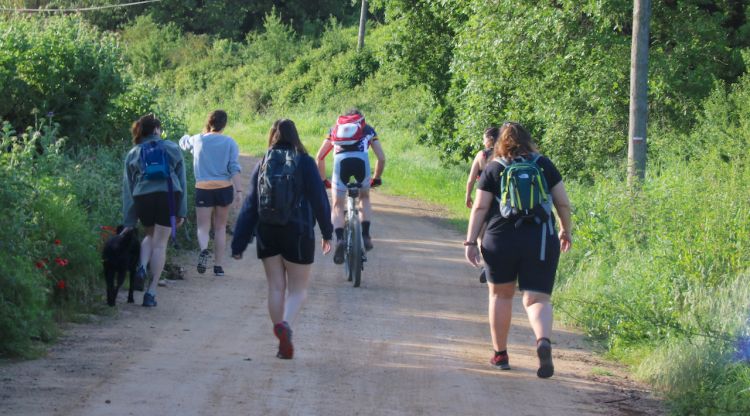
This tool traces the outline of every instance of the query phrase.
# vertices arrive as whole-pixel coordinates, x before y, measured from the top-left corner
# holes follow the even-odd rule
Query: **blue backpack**
[[[170,158],[164,146],[163,141],[159,139],[150,141],[140,144],[140,162],[142,175],[145,180],[154,181],[166,180],[168,189],[168,198],[172,239],[176,239],[176,216],[175,212],[173,184],[171,179]]]
[[[161,140],[153,140],[140,144],[140,152],[141,170],[145,179],[149,180],[170,179],[169,157]]]

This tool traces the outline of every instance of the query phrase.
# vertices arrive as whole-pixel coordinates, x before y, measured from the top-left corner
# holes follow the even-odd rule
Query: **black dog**
[[[134,289],[139,290],[143,290],[143,281],[139,281],[136,275],[140,254],[140,243],[137,230],[135,228],[121,235],[124,226],[120,225],[117,228],[117,234],[109,238],[105,244],[102,254],[103,265],[107,288],[107,305],[114,306],[119,289],[125,280],[125,272],[129,272],[130,277],[129,284],[128,303],[134,303],[133,293]],[[117,282],[115,282],[115,274],[117,277]]]

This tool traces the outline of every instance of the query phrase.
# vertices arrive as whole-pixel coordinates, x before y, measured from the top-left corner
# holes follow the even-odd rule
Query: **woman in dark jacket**
[[[519,123],[504,123],[494,150],[495,159],[487,165],[479,181],[465,242],[465,257],[473,266],[479,267],[480,259],[477,241],[483,223],[487,218],[488,225],[481,243],[481,254],[484,259],[489,291],[489,319],[494,353],[491,364],[504,370],[510,369],[506,347],[511,320],[513,298],[517,282],[523,294],[523,304],[537,340],[536,348],[540,364],[536,375],[542,378],[551,377],[554,371],[551,353],[552,309],[550,298],[553,288],[560,252],[569,250],[571,246],[571,215],[570,204],[560,173],[550,160],[536,153],[536,148],[529,134]],[[552,202],[559,218],[559,234],[554,234],[554,216],[541,221],[536,215],[532,218],[514,214],[503,216],[497,198],[501,187],[500,179],[506,164],[519,158],[533,160],[540,169],[552,196]]]
[[[323,182],[319,177],[316,163],[308,154],[300,139],[294,123],[286,118],[275,122],[270,131],[268,144],[269,152],[254,168],[249,186],[249,192],[237,219],[232,244],[232,257],[241,260],[242,254],[253,237],[257,237],[257,256],[263,263],[268,283],[268,306],[274,332],[279,341],[278,358],[293,359],[292,331],[290,325],[297,315],[305,299],[315,251],[314,226],[317,219],[322,236],[321,244],[324,255],[331,251],[332,228],[330,206]],[[259,187],[259,179],[264,176],[265,163],[272,152],[287,152],[294,157],[296,164],[295,178],[299,181],[299,202],[294,208],[288,221],[282,225],[263,220],[260,215],[261,199],[267,197]]]

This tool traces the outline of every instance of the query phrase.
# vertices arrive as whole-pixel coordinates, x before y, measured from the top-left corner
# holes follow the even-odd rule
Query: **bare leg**
[[[284,320],[291,324],[294,322],[306,298],[312,266],[293,263],[284,260],[284,264],[287,274],[287,287],[288,293],[286,298],[284,316]]]
[[[372,216],[372,209],[369,189],[361,189],[359,194],[360,206],[360,221],[364,222],[369,220]]]
[[[167,245],[171,234],[171,227],[162,226],[157,224],[154,227],[151,244],[152,246],[150,260],[150,269],[152,280],[148,289],[151,294],[155,294],[159,279],[165,265]]]
[[[140,266],[143,266],[145,269],[149,262],[152,250],[152,238],[154,231],[154,226],[150,227],[145,227],[145,233],[146,235],[143,239],[141,243],[140,254]]]
[[[332,191],[333,198],[332,221],[334,228],[343,228],[344,224],[344,216],[346,200],[346,192]]]
[[[268,307],[270,318],[275,325],[284,321],[286,282],[286,272],[282,258],[279,254],[275,256],[262,259],[268,283]]]
[[[210,236],[211,223],[213,207],[196,207],[197,227],[197,236],[200,249],[203,250],[207,249],[208,247]]]
[[[507,342],[511,321],[513,296],[515,292],[515,282],[500,284],[493,284],[488,282],[489,302],[489,311],[488,311],[493,347],[495,351],[503,351],[507,349]]]
[[[217,266],[223,266],[223,260],[226,244],[226,228],[230,206],[216,206],[214,212],[213,223],[215,248],[214,253],[214,264]]]
[[[550,301],[550,295],[538,292],[524,291],[523,298],[523,304],[527,313],[528,318],[537,340],[541,338],[550,338],[552,330],[553,318],[553,313]]]

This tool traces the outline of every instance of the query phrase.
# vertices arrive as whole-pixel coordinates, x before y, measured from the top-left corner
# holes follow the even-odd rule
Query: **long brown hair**
[[[147,137],[153,134],[157,128],[161,128],[161,123],[159,119],[155,117],[155,115],[151,113],[143,116],[134,122],[131,128],[131,132],[134,145],[140,144],[143,138]]]
[[[500,134],[494,149],[495,156],[497,156],[508,159],[513,159],[517,157],[537,152],[537,148],[529,132],[520,124],[513,122],[505,122],[500,129]]]
[[[275,121],[269,132],[268,147],[272,147],[278,144],[286,143],[291,145],[299,152],[305,154],[309,154],[300,139],[295,125],[293,121],[289,119],[280,119]]]
[[[226,126],[228,120],[228,116],[226,112],[222,110],[216,110],[211,112],[208,116],[204,130],[205,133],[216,132],[223,130]]]

